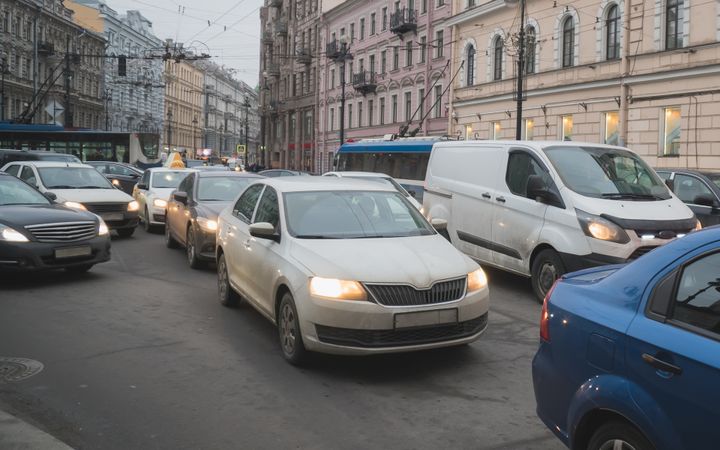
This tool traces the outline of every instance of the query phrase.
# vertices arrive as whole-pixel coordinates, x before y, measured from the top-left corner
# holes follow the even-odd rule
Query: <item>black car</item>
[[[0,149],[0,168],[11,162],[18,161],[50,161],[69,162],[80,163],[81,161],[77,156],[69,154],[59,153],[48,151],[34,151],[5,149]]]
[[[213,261],[215,257],[215,233],[217,229],[217,218],[220,212],[226,207],[252,182],[263,177],[257,174],[241,173],[230,171],[225,172],[211,171],[200,171],[192,173],[185,178],[171,196],[168,202],[165,231],[166,245],[171,248],[181,245],[185,247],[189,265],[193,268],[198,268],[208,261]]]
[[[109,230],[102,220],[95,214],[53,203],[51,193],[47,197],[26,183],[10,175],[0,172],[0,272],[9,271],[28,271],[58,269],[65,269],[72,272],[85,272],[94,265],[110,260],[110,245]]]
[[[86,164],[93,166],[109,180],[114,186],[118,187],[126,193],[132,195],[133,189],[142,175],[143,171],[129,164],[125,163],[102,161],[87,161]]]
[[[666,182],[680,200],[687,204],[689,208],[693,211],[704,227],[720,224],[720,173],[707,171],[700,171],[688,169],[668,169],[664,168],[655,170]]]
[[[259,175],[266,177],[274,177],[295,176],[307,176],[311,175],[310,173],[285,169],[270,169],[259,172]]]

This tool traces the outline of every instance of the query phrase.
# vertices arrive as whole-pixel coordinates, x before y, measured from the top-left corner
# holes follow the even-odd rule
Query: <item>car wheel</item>
[[[647,440],[637,428],[627,423],[619,421],[611,421],[599,427],[592,436],[588,445],[588,450],[650,450],[654,448],[652,444]]]
[[[128,238],[132,236],[134,234],[135,228],[124,228],[126,229],[121,229],[117,230],[118,235],[123,238]]]
[[[285,293],[281,299],[277,315],[277,326],[281,350],[285,359],[293,365],[299,365],[307,359],[307,352],[303,343],[299,320],[296,307],[291,293]]]
[[[565,267],[556,251],[549,249],[545,249],[538,254],[533,262],[531,270],[531,281],[532,287],[538,301],[542,302],[545,296],[552,286],[556,279],[557,279],[565,273]]]
[[[95,264],[86,264],[84,265],[74,266],[65,268],[66,271],[73,274],[80,274],[88,272],[94,265]]]
[[[164,238],[166,247],[171,249],[178,248],[178,244],[176,240],[174,239],[170,233],[170,227],[168,223],[165,224]]]
[[[144,211],[143,227],[145,231],[149,233],[153,231],[153,226],[151,225],[149,212],[147,208],[147,206]]]
[[[238,306],[241,300],[240,296],[235,292],[230,284],[228,270],[226,260],[224,254],[220,256],[217,266],[218,280],[218,293],[221,305],[228,307],[234,307]]]
[[[198,259],[196,243],[194,233],[192,226],[189,226],[187,231],[186,238],[186,253],[188,261],[190,268],[194,269],[198,269],[202,267],[203,263]]]

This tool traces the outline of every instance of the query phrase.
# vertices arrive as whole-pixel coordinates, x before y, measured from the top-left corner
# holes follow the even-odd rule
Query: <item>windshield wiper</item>
[[[77,189],[77,187],[76,186],[66,185],[55,185],[53,186],[47,186],[48,189]]]
[[[324,235],[318,235],[307,234],[303,235],[299,235],[295,236],[296,238],[303,239],[343,239],[340,237],[336,237]]]
[[[99,186],[79,186],[75,188],[78,189],[111,189],[111,188]]]
[[[627,193],[603,193],[600,195],[604,198],[613,199],[653,199],[662,200],[663,198],[659,196],[652,194]]]

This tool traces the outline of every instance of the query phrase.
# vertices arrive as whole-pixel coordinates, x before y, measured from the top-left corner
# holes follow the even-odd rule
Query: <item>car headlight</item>
[[[131,212],[140,210],[139,209],[139,204],[138,202],[133,200],[134,201],[129,202],[127,207],[127,211]]]
[[[697,231],[702,229],[703,227],[700,221],[701,220],[696,219],[696,226],[694,230]]]
[[[0,241],[13,242],[27,242],[29,241],[27,237],[13,228],[0,224]]]
[[[153,200],[153,204],[155,207],[162,208],[166,208],[167,206],[167,201],[163,199],[155,199]]]
[[[217,221],[203,217],[197,217],[196,221],[197,221],[198,225],[205,231],[211,232],[215,232],[217,230],[218,226]]]
[[[63,203],[64,206],[75,209],[83,210],[87,210],[87,208],[82,204],[78,202],[68,201],[67,201]]]
[[[98,235],[101,236],[105,236],[109,234],[109,229],[106,224],[102,219],[100,219],[98,231]]]
[[[122,184],[116,179],[112,179],[111,183],[113,183],[111,184],[115,186],[118,187]]]
[[[593,215],[580,210],[576,209],[577,218],[585,234],[590,237],[601,240],[623,244],[628,243],[630,239],[627,233],[620,227],[614,223],[599,216]]]
[[[345,280],[316,277],[312,277],[310,281],[310,294],[317,297],[323,297],[331,299],[346,300],[354,300],[363,301],[367,300],[367,294],[365,290],[359,282]]]
[[[478,291],[486,287],[488,283],[486,275],[482,268],[478,268],[478,269],[472,272],[468,273],[467,278],[467,292],[473,292]]]

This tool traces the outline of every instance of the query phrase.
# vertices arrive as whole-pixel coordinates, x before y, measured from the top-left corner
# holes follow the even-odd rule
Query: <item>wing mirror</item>
[[[438,218],[433,218],[430,222],[436,231],[442,231],[447,229],[448,224],[447,220]]]
[[[57,195],[52,192],[46,192],[42,195],[52,202],[55,202],[57,199]]]
[[[694,204],[703,206],[714,207],[716,206],[716,202],[712,195],[708,194],[704,193],[706,194],[699,194],[694,197],[693,202]]]
[[[530,198],[542,203],[555,206],[559,206],[563,204],[561,198],[554,192],[550,189],[543,177],[536,175],[532,175],[528,177],[527,190],[527,196]]]
[[[279,242],[280,236],[276,233],[275,228],[272,224],[265,222],[259,222],[250,225],[249,230],[251,236],[262,239],[267,239]]]
[[[665,184],[671,192],[674,192],[674,180],[668,178],[664,180],[664,182]]]
[[[137,185],[136,185],[139,190],[148,190],[148,185],[144,183],[137,183]]]
[[[185,205],[187,205],[187,203],[188,197],[186,192],[179,192],[175,191],[177,192],[173,192],[173,199],[176,201]]]

